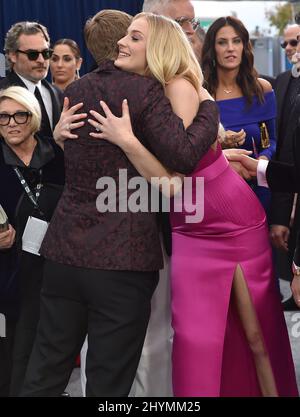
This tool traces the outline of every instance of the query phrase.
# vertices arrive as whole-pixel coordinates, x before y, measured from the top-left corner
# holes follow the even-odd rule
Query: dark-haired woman
[[[80,78],[79,73],[82,63],[81,53],[79,47],[75,41],[71,39],[60,39],[54,44],[53,49],[53,54],[50,61],[50,69],[52,77],[52,82],[59,90],[64,91],[68,85],[77,79]]]
[[[231,16],[219,18],[212,24],[207,32],[202,52],[202,67],[207,88],[216,100],[220,111],[221,122],[227,132],[225,142],[225,146],[229,148],[240,146],[253,152],[253,158],[270,160],[274,154],[276,145],[275,129],[276,106],[274,93],[271,84],[264,79],[258,78],[258,74],[254,67],[254,57],[248,31],[240,20]],[[270,191],[262,187],[258,187],[256,182],[250,184],[267,212],[270,204]],[[241,140],[241,131],[245,132],[245,141]]]

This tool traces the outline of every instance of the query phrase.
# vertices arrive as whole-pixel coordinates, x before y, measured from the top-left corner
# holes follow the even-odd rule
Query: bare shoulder
[[[190,125],[197,112],[199,105],[199,98],[197,90],[193,86],[189,81],[183,78],[178,77],[170,82],[165,88],[166,95],[169,99],[171,103],[173,111],[183,120],[185,126]]]
[[[265,79],[261,78],[258,78],[258,81],[262,87],[265,94],[266,93],[272,91],[272,86],[270,82]]]
[[[170,95],[177,94],[175,95],[181,94],[185,97],[191,96],[190,97],[194,96],[197,97],[198,95],[196,90],[193,86],[189,81],[182,77],[177,77],[179,78],[174,78],[171,82],[166,85],[166,93],[167,95],[172,94]]]

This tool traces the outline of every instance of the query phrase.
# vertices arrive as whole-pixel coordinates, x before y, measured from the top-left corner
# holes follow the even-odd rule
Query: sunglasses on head
[[[296,47],[298,43],[297,39],[292,39],[288,41],[283,41],[285,42],[281,43],[281,46],[284,50],[288,44],[293,47]]]
[[[41,53],[42,57],[43,55],[44,60],[46,60],[50,59],[53,53],[53,50],[51,49],[44,49],[43,51],[31,50],[21,51],[23,50],[17,50],[16,52],[22,53],[27,55],[28,59],[31,61],[36,61]]]

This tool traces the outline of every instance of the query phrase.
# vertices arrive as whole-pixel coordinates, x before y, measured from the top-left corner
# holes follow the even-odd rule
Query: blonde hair
[[[144,75],[152,75],[164,86],[170,82],[175,77],[182,77],[190,81],[198,92],[203,82],[203,76],[200,66],[188,39],[179,24],[172,20],[166,17],[149,13],[142,12],[134,17],[133,21],[141,18],[145,18],[149,26],[149,34],[146,46],[146,57],[148,66]]]
[[[37,132],[40,128],[41,122],[41,113],[40,106],[35,96],[30,91],[23,87],[17,86],[12,86],[0,91],[0,103],[6,99],[10,99],[15,101],[26,108],[26,110],[31,113],[30,126],[33,134]]]

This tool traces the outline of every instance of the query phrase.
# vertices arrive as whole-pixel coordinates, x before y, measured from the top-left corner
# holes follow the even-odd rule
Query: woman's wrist
[[[129,154],[135,154],[138,150],[140,145],[142,146],[140,142],[135,135],[131,134],[129,134],[123,141],[121,145],[121,147],[124,153]]]

